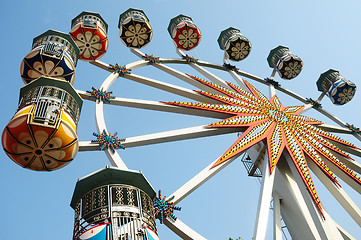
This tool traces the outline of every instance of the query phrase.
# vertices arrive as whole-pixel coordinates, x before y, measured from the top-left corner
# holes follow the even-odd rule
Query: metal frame
[[[295,167],[291,164],[278,166],[274,173],[270,175],[267,157],[267,153],[262,155],[263,143],[259,143],[258,149],[254,146],[247,151],[253,162],[262,172],[262,181],[257,216],[254,233],[254,239],[265,239],[270,203],[273,198],[274,208],[274,239],[282,239],[281,215],[288,227],[290,234],[295,237],[321,239],[341,239],[348,234],[333,221],[325,210],[325,220],[323,220],[303,185]],[[361,142],[361,136],[345,127],[345,123],[325,110],[307,103],[307,99],[287,89],[272,85],[262,78],[237,69],[230,70],[223,66],[202,61],[188,62],[184,59],[174,59],[160,58],[161,62],[157,63],[152,63],[142,60],[127,64],[125,67],[132,70],[149,65],[157,68],[199,89],[213,93],[214,90],[199,83],[185,74],[166,65],[170,63],[175,64],[187,64],[211,81],[224,87],[228,87],[227,83],[206,69],[209,68],[227,71],[241,87],[245,86],[242,77],[250,79],[269,86],[270,96],[276,95],[276,89],[306,104],[304,111],[313,108],[334,122],[337,126],[323,124],[319,127],[331,132],[351,134]],[[159,102],[135,99],[117,98],[113,99],[108,103],[91,99],[89,93],[77,90],[80,96],[85,99],[96,101],[95,114],[97,129],[99,133],[107,129],[103,112],[103,105],[107,104],[175,113],[223,119],[229,115],[217,113],[182,108],[177,106],[172,106]],[[243,129],[225,128],[206,128],[202,126],[187,128],[127,138],[123,145],[127,148],[174,141],[239,132]],[[237,158],[233,158],[223,164],[210,169],[215,161],[201,171],[171,195],[175,196],[173,203],[177,204]],[[335,185],[314,165],[310,164],[311,169],[342,206],[352,217],[361,228],[361,211],[352,200],[342,189]],[[203,102],[207,99],[198,93],[188,89],[169,84],[153,79],[133,74],[124,74],[121,77],[197,101]],[[206,239],[178,219],[174,221],[168,218],[164,222],[167,227],[184,239]],[[112,73],[104,81],[100,88],[106,92],[120,75],[109,68],[109,65],[98,60],[91,63]],[[124,170],[128,169],[126,165],[117,152],[113,152],[109,149],[104,149],[105,153],[113,166]],[[89,141],[80,141],[79,146],[79,151],[99,151],[98,145]],[[347,183],[357,191],[361,193],[361,187],[353,185],[346,175],[331,168]],[[361,164],[343,159],[348,167],[361,174]],[[361,151],[339,146],[344,151],[361,157]],[[143,59],[146,55],[139,50],[131,49],[132,53]],[[293,211],[289,211],[287,202],[293,202],[297,205]],[[296,229],[307,228],[306,232],[299,233]],[[182,57],[186,56],[181,50],[176,51]],[[289,161],[289,156],[284,153],[282,157]],[[321,102],[323,96],[316,101]],[[223,61],[228,64],[227,59]]]

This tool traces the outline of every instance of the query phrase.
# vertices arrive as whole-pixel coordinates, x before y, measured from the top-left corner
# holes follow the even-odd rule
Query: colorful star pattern
[[[112,70],[116,72],[121,76],[123,76],[127,74],[131,74],[131,69],[127,69],[126,66],[121,66],[116,63],[115,65],[111,65],[110,63],[109,68],[109,70]]]
[[[188,55],[184,56],[181,58],[184,59],[188,62],[193,63],[197,63],[198,61],[198,59],[195,59],[195,58]]]
[[[251,84],[244,80],[248,92],[233,84],[227,83],[230,87],[229,89],[193,76],[188,75],[203,84],[217,91],[217,94],[210,93],[202,91],[195,91],[202,95],[221,102],[219,104],[174,102],[166,102],[166,103],[179,106],[223,113],[231,115],[230,117],[207,126],[214,128],[230,127],[244,130],[243,134],[237,140],[216,162],[212,167],[216,167],[230,159],[239,156],[242,152],[261,141],[264,141],[267,147],[270,169],[270,173],[272,174],[283,152],[288,152],[307,189],[321,213],[323,215],[322,207],[314,186],[307,163],[306,158],[312,160],[335,184],[340,185],[324,160],[336,166],[355,181],[361,185],[361,179],[338,158],[345,158],[353,160],[349,155],[337,147],[333,142],[353,148],[358,148],[350,143],[317,127],[321,122],[315,119],[305,116],[299,115],[305,106],[294,106],[284,107],[276,95],[269,99],[265,96]]]
[[[306,102],[311,104],[316,108],[322,108],[322,105],[318,102],[314,100],[311,98],[306,98]]]
[[[176,210],[180,211],[181,209],[181,207],[179,207],[175,206],[173,202],[171,202],[174,198],[174,196],[166,200],[166,196],[165,195],[162,199],[161,190],[158,191],[158,196],[155,197],[153,201],[153,203],[155,210],[155,214],[160,221],[162,223],[163,223],[163,219],[168,216],[175,220],[178,218],[174,215],[174,210]]]
[[[226,69],[230,70],[235,71],[239,70],[237,67],[228,63],[229,64],[224,63],[223,65]]]
[[[142,57],[147,61],[152,64],[155,63],[160,63],[162,62],[159,57],[156,57],[152,55],[144,54],[146,55]]]
[[[351,130],[352,132],[359,133],[360,135],[361,131],[358,127],[357,127],[352,124],[345,123],[347,124],[345,126]]]
[[[115,134],[111,135],[111,133],[108,134],[105,129],[103,132],[99,134],[94,132],[92,134],[98,138],[96,140],[92,140],[91,142],[96,143],[98,143],[100,147],[100,150],[103,150],[107,148],[111,149],[114,154],[116,148],[117,149],[125,149],[125,147],[120,143],[125,141],[125,139],[119,139],[117,135],[117,131]]]
[[[106,92],[108,91],[103,91],[103,89],[97,89],[93,87],[92,86],[92,91],[87,90],[87,91],[85,92],[90,93],[90,98],[95,98],[97,100],[110,103],[110,99],[114,99],[115,97],[111,95],[112,93],[112,91]]]

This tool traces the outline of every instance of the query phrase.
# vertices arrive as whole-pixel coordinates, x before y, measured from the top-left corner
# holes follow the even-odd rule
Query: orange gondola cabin
[[[2,135],[2,142],[4,150],[9,157],[16,163],[22,167],[37,171],[48,171],[60,169],[72,161],[77,153],[78,149],[78,139],[76,131],[77,126],[83,101],[69,82],[58,79],[46,77],[41,77],[21,88],[20,93],[19,106],[17,111],[5,128]]]

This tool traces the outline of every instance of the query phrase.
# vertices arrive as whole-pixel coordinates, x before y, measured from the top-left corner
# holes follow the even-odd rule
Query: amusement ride
[[[21,78],[26,85],[20,89],[19,104],[15,114],[3,130],[2,139],[3,148],[9,158],[22,167],[36,171],[59,171],[73,160],[79,152],[103,150],[111,165],[78,179],[70,205],[74,210],[74,223],[73,240],[95,239],[100,240],[144,240],[159,239],[157,231],[157,220],[183,239],[207,239],[177,218],[182,200],[195,191],[236,159],[240,160],[245,166],[249,176],[260,179],[260,191],[253,238],[265,240],[269,215],[273,212],[273,239],[280,240],[285,227],[293,239],[356,239],[342,228],[342,223],[336,223],[326,211],[313,180],[315,175],[357,224],[361,227],[361,210],[341,186],[345,184],[361,195],[361,166],[357,159],[361,157],[361,144],[357,146],[339,137],[339,133],[351,135],[361,142],[360,129],[331,114],[322,107],[321,100],[328,98],[334,105],[344,105],[352,99],[356,91],[356,85],[344,77],[338,70],[330,69],[322,73],[316,83],[321,95],[316,99],[306,98],[281,86],[277,79],[291,80],[300,75],[304,62],[287,47],[280,45],[270,51],[267,61],[273,73],[265,79],[243,71],[230,63],[242,61],[251,53],[252,44],[237,28],[231,27],[224,29],[217,40],[220,49],[224,51],[223,65],[210,63],[189,55],[185,52],[195,49],[201,40],[201,31],[189,16],[181,14],[171,19],[167,30],[174,43],[179,58],[164,58],[146,54],[141,50],[152,40],[153,29],[144,11],[131,8],[120,15],[118,24],[120,40],[140,60],[123,65],[105,63],[98,59],[105,55],[109,44],[107,22],[97,13],[85,11],[72,19],[70,33],[49,30],[34,38],[31,51],[24,58],[20,65]],[[224,148],[224,153],[173,193],[166,196],[160,190],[156,191],[142,172],[129,169],[121,157],[123,149],[226,134],[237,132],[238,136],[233,144]],[[110,105],[210,118],[209,124],[125,138],[119,133],[108,131],[104,114],[105,105]],[[112,84],[120,79],[127,79],[172,94],[185,100],[154,101],[116,97],[111,90]],[[83,91],[74,89],[75,69],[79,59],[110,73],[100,86]],[[82,141],[78,139],[77,129],[84,99],[95,103],[96,131],[92,140]],[[144,68],[155,68],[191,86],[187,88],[146,76],[137,74],[137,70]],[[306,115],[312,109],[332,121],[333,125],[327,124]],[[282,93],[298,101],[299,105],[289,106],[278,93]],[[188,74],[172,66],[192,68],[198,75]],[[268,93],[261,92],[254,83],[260,84],[268,88]],[[226,81],[216,73],[228,74],[232,81]]]

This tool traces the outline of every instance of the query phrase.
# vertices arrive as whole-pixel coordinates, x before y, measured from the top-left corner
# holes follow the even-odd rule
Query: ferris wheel
[[[77,184],[71,205],[75,211],[74,239],[87,239],[104,232],[104,239],[158,239],[155,217],[183,239],[207,239],[174,216],[177,204],[238,158],[244,163],[250,176],[262,177],[254,235],[254,239],[265,239],[270,202],[273,201],[274,239],[282,239],[282,218],[292,238],[297,239],[355,239],[330,217],[318,196],[310,172],[316,176],[361,228],[361,210],[341,187],[335,175],[361,195],[361,180],[356,173],[361,174],[361,165],[351,158],[349,154],[360,157],[361,149],[333,134],[340,133],[350,134],[361,142],[360,130],[342,121],[322,108],[320,102],[327,95],[334,104],[342,105],[350,101],[355,93],[356,86],[332,68],[321,75],[316,84],[321,94],[317,100],[308,99],[280,86],[275,79],[277,72],[282,79],[289,80],[296,77],[302,71],[303,61],[286,47],[280,45],[271,51],[267,60],[273,71],[270,77],[265,79],[243,71],[230,64],[229,60],[237,62],[243,60],[250,54],[252,47],[250,42],[238,29],[228,28],[221,32],[217,42],[224,53],[223,65],[214,64],[197,59],[184,53],[195,48],[200,42],[201,32],[189,16],[179,15],[171,20],[168,29],[180,58],[163,58],[143,53],[140,49],[146,46],[152,39],[152,28],[143,10],[130,9],[119,16],[120,39],[139,60],[123,66],[104,63],[99,60],[108,49],[107,24],[98,13],[84,12],[72,20],[72,28],[69,35],[51,30],[34,39],[32,51],[25,57],[21,67],[23,81],[28,84],[21,89],[21,100],[17,112],[4,131],[2,140],[5,151],[12,160],[24,167],[40,171],[58,169],[68,164],[79,151],[104,151],[113,168],[107,168],[81,179]],[[157,195],[150,184],[142,174],[129,169],[116,149],[136,147],[241,132],[232,146],[225,146],[225,152],[167,198]],[[120,139],[116,134],[108,133],[104,111],[104,104],[179,114],[213,118],[210,124]],[[112,84],[122,77],[190,100],[182,102],[171,101],[165,102],[123,98],[112,96]],[[77,59],[83,60],[110,73],[99,88],[93,88],[89,91],[76,90],[70,85],[74,82]],[[76,131],[83,99],[94,101],[97,132],[93,141],[78,141]],[[136,74],[136,70],[150,65],[192,86],[190,89]],[[312,108],[336,124],[328,125],[303,114]],[[287,106],[276,93],[281,92],[301,102],[301,106]],[[199,75],[189,75],[170,66],[170,64],[193,68]],[[235,83],[228,82],[214,74],[213,70],[227,72]],[[268,86],[269,90],[268,96],[256,88],[253,81]],[[105,183],[93,184],[108,176]]]

